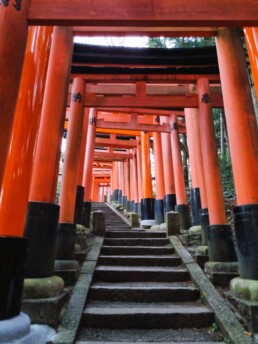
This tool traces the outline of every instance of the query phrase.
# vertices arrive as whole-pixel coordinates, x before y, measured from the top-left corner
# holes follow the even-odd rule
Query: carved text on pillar
[[[206,94],[203,94],[201,98],[201,102],[206,104],[211,103],[211,99],[208,93],[204,93]]]
[[[77,92],[79,93],[73,93],[72,96],[72,101],[75,102],[81,103],[82,101],[82,97],[81,93]]]
[[[89,125],[93,125],[96,126],[97,122],[97,121],[96,117],[92,117],[94,118],[90,118],[89,121]]]
[[[22,10],[21,9],[22,0],[14,0],[13,3],[13,7],[18,11]],[[10,0],[0,0],[0,6],[3,5],[4,7],[8,7],[10,3]]]

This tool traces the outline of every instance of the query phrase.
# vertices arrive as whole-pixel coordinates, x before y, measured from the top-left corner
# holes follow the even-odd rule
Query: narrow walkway
[[[150,343],[215,343],[223,340],[220,332],[214,332],[214,313],[202,303],[198,289],[192,283],[187,269],[182,263],[181,258],[176,255],[166,236],[166,232],[135,229],[130,228],[122,219],[104,204],[99,203],[94,205],[95,210],[104,210],[106,214],[106,233],[86,305],[82,318],[80,331],[77,337],[77,344],[118,343],[131,343],[135,342]]]

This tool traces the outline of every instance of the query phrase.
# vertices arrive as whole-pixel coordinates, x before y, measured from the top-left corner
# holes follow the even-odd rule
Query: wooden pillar
[[[138,194],[139,202],[141,202],[142,196],[142,158],[141,153],[142,155],[141,148],[141,142],[140,137],[137,137],[137,153],[136,151],[137,157],[137,167],[138,185]]]
[[[149,219],[154,219],[154,201],[152,193],[152,179],[151,175],[150,154],[150,149],[149,134],[145,132],[141,132],[141,138],[142,160],[142,195],[141,208],[142,220]]]
[[[129,161],[127,158],[124,162],[124,171],[125,185],[125,189],[126,205],[127,210],[128,208],[128,202],[130,199],[130,191],[129,182],[130,184],[129,177],[130,179],[129,170]]]
[[[77,185],[77,181],[79,162],[81,144],[83,124],[83,113],[84,111],[83,107],[84,91],[84,79],[81,77],[74,77],[71,93],[71,98],[69,120],[67,138],[67,142],[64,160],[62,182],[60,196],[60,223],[74,223],[74,217]]]
[[[237,243],[237,249],[240,266],[240,277],[250,279],[258,279],[258,256],[257,252],[258,238],[258,192],[257,187],[258,165],[258,140],[257,127],[250,89],[248,81],[244,55],[241,43],[241,35],[239,29],[225,29],[219,31],[216,41],[221,80],[229,142],[235,187],[237,199],[237,205],[234,210],[235,228]]]
[[[96,134],[97,116],[97,109],[91,107],[89,114],[89,119],[87,139],[85,159],[84,170],[83,181],[83,185],[85,189],[84,192],[84,204],[83,219],[83,223],[85,227],[89,228],[90,223],[91,201],[92,176],[93,164],[94,156],[95,138]]]
[[[15,112],[15,118],[11,136],[11,140],[12,144],[9,149],[9,153],[6,166],[0,198],[0,278],[1,282],[0,295],[0,320],[4,320],[12,318],[20,314],[24,275],[25,259],[27,249],[26,241],[23,237],[30,183],[32,171],[34,154],[41,112],[51,40],[52,27],[43,27],[31,27],[29,31],[24,63],[18,99]],[[2,79],[6,71],[1,69],[0,86],[1,92],[0,99],[0,108],[7,112],[7,107],[2,107],[2,87],[4,83]],[[14,35],[14,45],[10,44],[6,47],[7,53],[12,45],[17,50],[15,44],[18,33],[9,28]],[[5,31],[5,27],[1,27],[0,40],[0,55],[2,59],[1,45],[3,41],[2,35]],[[0,19],[2,24],[2,12],[7,11],[0,6]],[[14,56],[9,56],[10,63],[14,62],[13,61]],[[12,71],[17,72],[17,67],[15,64]],[[11,102],[14,107],[15,103],[13,98]],[[15,13],[17,12],[12,8],[9,9]],[[1,68],[3,67],[2,60],[0,62]],[[25,33],[23,33],[24,39],[26,43]],[[17,42],[18,47],[21,47],[20,43]],[[6,83],[7,90],[10,85]],[[1,160],[5,158],[2,154]],[[14,19],[11,13],[10,17]],[[18,64],[23,62],[17,61]],[[42,267],[38,264],[39,269]],[[30,247],[29,258],[31,252]]]
[[[120,161],[118,163],[118,201],[121,205],[122,203],[122,199],[123,191],[122,193],[123,185],[123,163],[124,162]]]
[[[52,42],[48,67],[40,127],[30,190],[26,227],[26,232],[34,236],[36,241],[41,245],[45,234],[45,241],[49,241],[53,247],[48,251],[45,246],[40,249],[45,250],[49,256],[49,265],[53,269],[55,251],[56,247],[56,236],[58,233],[58,241],[56,258],[61,259],[70,259],[73,255],[74,245],[67,239],[67,250],[63,250],[63,244],[66,240],[60,241],[64,229],[60,227],[57,234],[59,211],[55,203],[59,166],[64,125],[70,73],[70,69],[73,47],[73,40],[72,29],[67,27],[54,27]],[[74,232],[75,228],[71,226],[65,232],[68,237],[70,232]],[[35,226],[40,236],[35,236]]]
[[[75,209],[74,222],[78,224],[82,224],[83,218],[83,210],[84,194],[83,177],[83,173],[85,158],[87,136],[89,117],[89,108],[85,108],[84,111],[83,127],[82,132],[81,143],[79,160],[79,164],[77,178],[77,191],[76,196]]]
[[[249,59],[253,78],[255,90],[256,92],[256,99],[258,103],[258,27],[249,28],[245,27],[247,28],[244,28],[245,39],[248,52]]]
[[[168,133],[161,133],[162,148],[163,162],[164,182],[165,186],[164,209],[164,212],[173,211],[175,210],[176,201],[175,188],[174,175],[172,159],[171,140],[170,134]],[[164,116],[162,117],[161,118],[161,122],[164,123],[169,123],[169,118],[168,116]]]
[[[162,145],[161,142],[161,135],[158,131],[153,133],[154,147],[155,171],[156,187],[155,213],[155,220],[156,224],[160,224],[164,222],[164,205],[163,201],[165,194],[164,174],[163,165]]]
[[[207,78],[200,78],[197,83],[199,104],[200,132],[204,169],[205,182],[207,194],[207,199],[209,214],[210,226],[208,226],[208,235],[209,257],[211,261],[234,261],[236,259],[230,226],[227,225],[221,180],[218,159],[212,113],[209,83]]]
[[[177,115],[170,115],[171,132],[171,136],[172,156],[174,175],[176,195],[177,204],[175,208],[179,213],[180,215],[181,229],[189,229],[191,226],[191,221],[190,217],[189,208],[187,202],[186,194],[184,177],[179,140],[178,126],[177,119]]]
[[[208,206],[207,203],[206,189],[205,185],[203,161],[200,137],[199,120],[199,113],[198,109],[193,108],[189,108],[185,110],[185,117],[187,132],[187,139],[189,155],[191,170],[192,183],[191,196],[193,219],[193,225],[197,225],[200,224],[199,211],[201,208],[206,210]]]
[[[0,69],[0,107],[1,111],[0,140],[0,191],[1,189],[7,155],[8,153],[17,98],[22,70],[24,57],[26,46],[28,26],[27,17],[28,8],[29,4],[29,0],[24,0],[21,5],[10,3],[1,1],[0,4]]]
[[[113,189],[114,187],[113,194],[113,199],[114,201],[118,201],[119,182],[119,176],[118,163],[119,162],[115,161],[113,163]]]

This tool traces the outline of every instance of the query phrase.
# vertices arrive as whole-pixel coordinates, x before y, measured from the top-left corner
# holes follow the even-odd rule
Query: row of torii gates
[[[235,261],[232,233],[226,219],[212,116],[212,107],[224,108],[225,112],[237,199],[234,215],[238,258],[240,266],[240,281],[247,288],[250,280],[254,280],[258,291],[258,190],[257,186],[258,156],[257,126],[239,29],[232,26],[244,27],[252,70],[257,92],[258,29],[258,4],[257,0],[217,1],[167,1],[129,0],[121,6],[120,1],[75,1],[71,4],[61,0],[53,2],[37,0],[10,1],[0,0],[0,7],[0,187],[0,322],[9,321],[20,314],[27,240],[23,237],[30,238],[24,281],[41,278],[42,283],[57,283],[54,289],[58,293],[63,284],[53,280],[55,260],[73,260],[75,222],[89,226],[90,201],[96,199],[98,187],[111,184],[112,199],[128,201],[132,210],[136,211],[140,202],[142,219],[157,218],[158,222],[163,221],[163,203],[166,211],[176,208],[184,220],[186,228],[191,225],[186,196],[178,136],[180,132],[187,132],[191,171],[193,205],[193,220],[198,222],[197,207],[201,208],[204,216],[209,215],[209,231],[217,262]],[[98,48],[73,44],[73,34],[107,34],[139,34],[175,36],[203,36],[216,35],[216,48],[161,50]],[[68,123],[67,141],[59,205],[55,204],[61,145],[66,119]],[[150,137],[153,137],[156,173],[156,199],[154,204],[150,167],[149,153]],[[83,192],[84,216],[81,211],[82,198]]]

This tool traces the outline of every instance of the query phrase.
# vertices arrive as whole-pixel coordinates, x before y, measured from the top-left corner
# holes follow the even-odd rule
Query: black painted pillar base
[[[164,214],[166,214],[166,212],[175,211],[176,201],[176,195],[174,194],[168,194],[164,196]]]
[[[164,204],[163,199],[158,199],[160,200],[155,200],[154,206],[155,216],[155,223],[158,224],[164,223]]]
[[[23,286],[25,266],[26,259],[27,241],[25,238],[15,237],[0,236],[0,320],[6,320],[19,315],[21,308],[21,302],[23,291]]]
[[[200,224],[199,214],[200,208],[201,210],[201,206],[200,189],[198,188],[192,188],[191,191],[191,198],[192,216],[192,225],[195,226]]]
[[[216,262],[236,262],[237,258],[235,249],[233,241],[232,231],[230,225],[208,225],[207,229],[207,233],[209,253],[209,261]]]
[[[118,194],[119,190],[117,189],[115,190],[114,190],[113,194],[112,201],[117,202],[118,202]]]
[[[59,206],[51,203],[35,202],[30,202],[29,201],[25,226],[25,237],[29,239],[29,248],[27,256],[25,275],[26,278],[42,278],[54,276],[54,264],[56,252],[57,234],[59,214]]]
[[[176,205],[175,210],[175,211],[179,213],[180,229],[181,230],[187,230],[192,226],[189,207],[187,204],[179,204],[181,205]]]
[[[126,208],[127,204],[127,196],[122,196],[121,199],[121,203],[124,208]]]
[[[58,238],[57,245],[56,260],[75,260],[75,250],[76,228],[76,224],[70,223],[59,223],[58,228]]]
[[[258,204],[250,204],[248,205],[236,206],[234,209],[234,221],[236,238],[237,248],[237,254],[239,263],[240,273],[240,278],[247,279],[258,280]]]
[[[135,202],[133,201],[127,201],[127,208],[128,212],[134,212],[134,206]]]
[[[82,224],[84,227],[88,228],[90,227],[90,223],[91,207],[91,202],[83,202],[83,209]]]
[[[76,199],[75,208],[74,223],[78,224],[82,224],[83,213],[83,209],[84,193],[84,187],[79,185],[77,187]]]
[[[155,219],[154,204],[154,198],[143,198],[141,201],[141,208],[142,220],[151,219]]]
[[[202,244],[203,246],[207,246],[208,244],[207,233],[209,222],[209,217],[208,208],[202,208],[204,209],[200,209],[199,214],[201,228]]]
[[[122,203],[122,190],[118,190],[118,201],[121,205]]]

